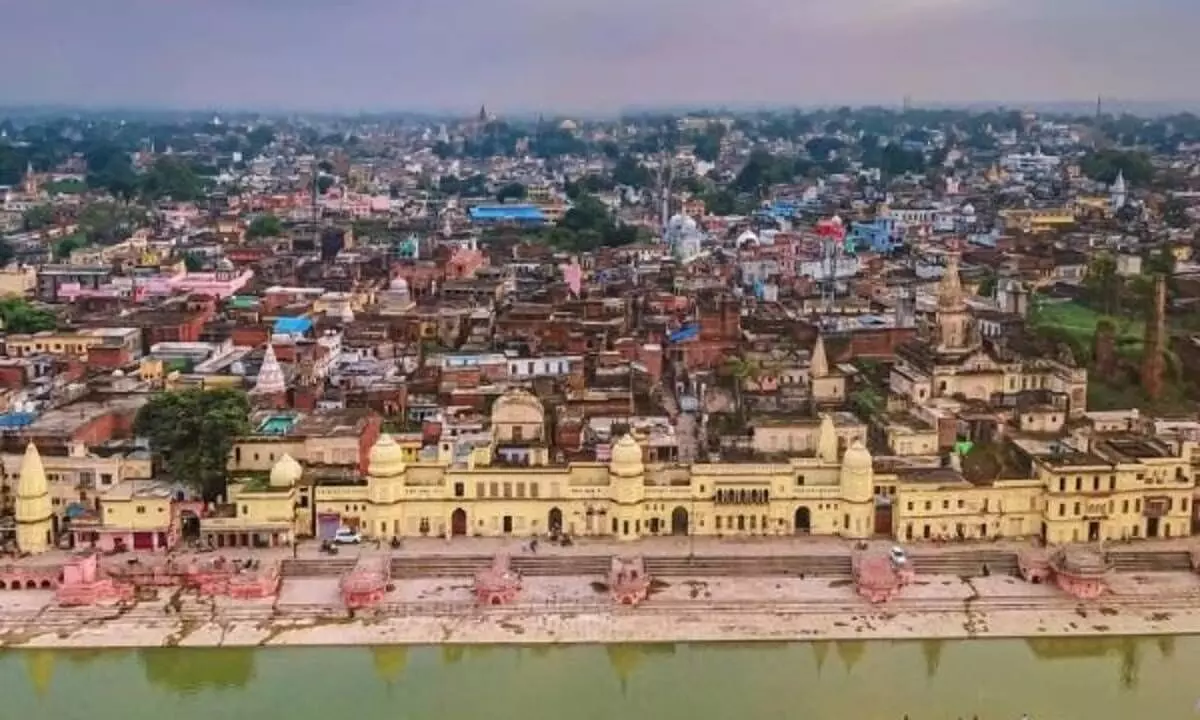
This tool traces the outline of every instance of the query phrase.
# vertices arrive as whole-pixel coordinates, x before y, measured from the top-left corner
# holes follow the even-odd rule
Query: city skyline
[[[1051,6],[1031,0],[807,0],[784,5],[766,0],[660,0],[652,4],[613,0],[600,6],[575,0],[459,0],[454,4],[408,0],[401,7],[383,0],[352,0],[335,6],[304,0],[205,1],[169,4],[147,0],[109,0],[102,16],[81,13],[78,0],[45,0],[4,9],[8,25],[22,29],[0,47],[0,63],[17,70],[0,76],[0,103],[11,105],[132,106],[150,108],[239,108],[268,110],[387,111],[452,111],[485,105],[502,113],[551,109],[594,114],[633,106],[662,107],[898,104],[907,95],[917,104],[1080,101],[1100,95],[1128,101],[1187,101],[1187,72],[1200,58],[1187,33],[1200,19],[1200,6],[1181,0],[1148,0],[1137,7],[1112,0],[1059,0]]]

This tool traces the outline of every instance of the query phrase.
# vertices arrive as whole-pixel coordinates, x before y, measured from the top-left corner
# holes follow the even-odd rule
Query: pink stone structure
[[[1018,554],[1018,568],[1022,578],[1028,582],[1036,584],[1044,583],[1050,580],[1053,573],[1050,561],[1050,554],[1045,548],[1036,547],[1023,549]]]
[[[65,607],[115,603],[132,600],[135,594],[135,587],[129,584],[119,584],[104,572],[99,563],[99,556],[95,553],[85,553],[74,556],[62,566],[62,580],[56,591],[56,600],[59,605]]]
[[[0,567],[0,590],[24,590],[42,589],[46,590],[58,588],[60,582],[60,570],[55,567],[37,566],[5,565]]]
[[[487,606],[508,605],[514,603],[521,588],[521,578],[519,574],[510,568],[510,558],[506,555],[497,555],[494,559],[491,567],[476,574],[474,588],[477,604]]]
[[[1112,566],[1102,553],[1084,547],[1072,547],[1058,550],[1051,556],[1050,565],[1053,570],[1056,583],[1060,589],[1078,599],[1096,599],[1107,590],[1107,576]]]
[[[387,594],[390,582],[390,559],[385,558],[360,558],[353,569],[340,579],[339,588],[345,608],[352,610],[366,609],[377,606]]]
[[[615,601],[620,605],[635,606],[647,598],[650,586],[650,578],[646,571],[642,557],[632,558],[613,557],[609,574],[608,582],[610,590]]]
[[[263,566],[256,561],[249,565],[220,557],[204,562],[191,562],[183,568],[182,581],[184,585],[197,588],[201,595],[229,597],[242,600],[261,599],[277,595],[281,581],[280,566],[278,562],[270,562]]]
[[[859,553],[852,558],[852,569],[856,592],[871,603],[884,603],[896,596],[903,585],[903,580],[898,569],[889,556],[883,553]]]

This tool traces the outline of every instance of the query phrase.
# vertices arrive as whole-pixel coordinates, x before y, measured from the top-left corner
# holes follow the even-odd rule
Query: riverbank
[[[744,611],[710,608],[699,602],[694,608],[665,610],[648,607],[610,612],[471,611],[456,615],[348,617],[344,616],[280,617],[265,613],[259,618],[148,617],[140,613],[113,611],[49,629],[34,622],[0,623],[0,648],[230,647],[368,645],[650,643],[711,642],[772,642],[818,640],[894,640],[1121,636],[1200,634],[1200,609],[1188,598],[1137,607],[1106,605],[1103,601],[1082,605],[1063,600],[1060,607],[1042,606],[1032,610],[1017,607],[948,609],[934,605],[838,607],[829,611],[777,612],[765,606]]]

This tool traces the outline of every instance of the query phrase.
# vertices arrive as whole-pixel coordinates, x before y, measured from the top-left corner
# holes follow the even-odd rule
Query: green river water
[[[60,720],[435,720],[758,720],[773,719],[900,720],[963,719],[1018,720],[1024,712],[1033,720],[1154,720],[1198,717],[1200,637],[881,642],[863,641],[769,644],[500,647],[485,646],[239,649],[175,649],[87,651],[15,650],[0,653],[0,718]]]

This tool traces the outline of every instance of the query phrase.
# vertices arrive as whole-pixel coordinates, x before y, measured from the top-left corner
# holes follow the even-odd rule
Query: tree
[[[13,296],[0,299],[0,319],[3,323],[5,331],[11,333],[33,333],[55,329],[57,324],[56,316],[51,312],[34,307],[27,300]]]
[[[200,197],[203,189],[199,178],[189,164],[181,158],[170,156],[157,158],[139,184],[142,195],[148,199],[155,200],[167,198],[178,201],[191,201]]]
[[[1122,285],[1121,279],[1117,274],[1116,262],[1112,255],[1106,252],[1095,254],[1088,265],[1083,285],[1088,299],[1095,309],[1109,315],[1116,315],[1120,309],[1120,300]]]
[[[53,207],[46,205],[39,205],[31,208],[24,213],[22,219],[22,226],[25,231],[36,231],[45,228],[54,224],[55,220],[55,213]]]
[[[185,267],[188,272],[198,272],[202,270],[204,266],[204,261],[203,257],[196,253],[192,252],[184,253],[183,260]]]
[[[1128,186],[1143,186],[1149,183],[1154,174],[1154,168],[1147,154],[1140,152],[1128,152],[1106,149],[1091,152],[1080,161],[1080,168],[1085,175],[1095,181],[1110,184],[1114,182],[1118,174],[1122,174]]]
[[[138,435],[148,438],[152,450],[176,481],[192,487],[210,502],[225,495],[227,478],[226,469],[234,438],[249,431],[248,415],[250,407],[246,394],[234,389],[210,390],[191,388],[186,390],[157,394],[138,411],[133,428]]]
[[[498,191],[496,197],[498,202],[503,203],[510,199],[519,201],[525,199],[527,190],[525,186],[520,183],[514,182],[505,185]]]
[[[639,162],[627,155],[620,158],[615,165],[612,174],[613,181],[617,184],[640,188],[648,187],[651,183],[651,176],[649,170]]]
[[[246,231],[246,235],[247,239],[254,239],[272,237],[279,237],[283,235],[283,229],[281,220],[276,216],[272,214],[264,214],[254,218],[250,223]]]
[[[85,235],[88,242],[103,245],[113,245],[127,238],[134,232],[144,219],[144,213],[135,207],[118,205],[112,202],[99,202],[86,206],[78,217],[79,230]]]
[[[317,184],[318,194],[324,195],[335,183],[335,178],[329,175],[320,175],[317,180]]]
[[[0,238],[0,268],[6,267],[15,258],[15,251],[10,243],[6,240]]]

